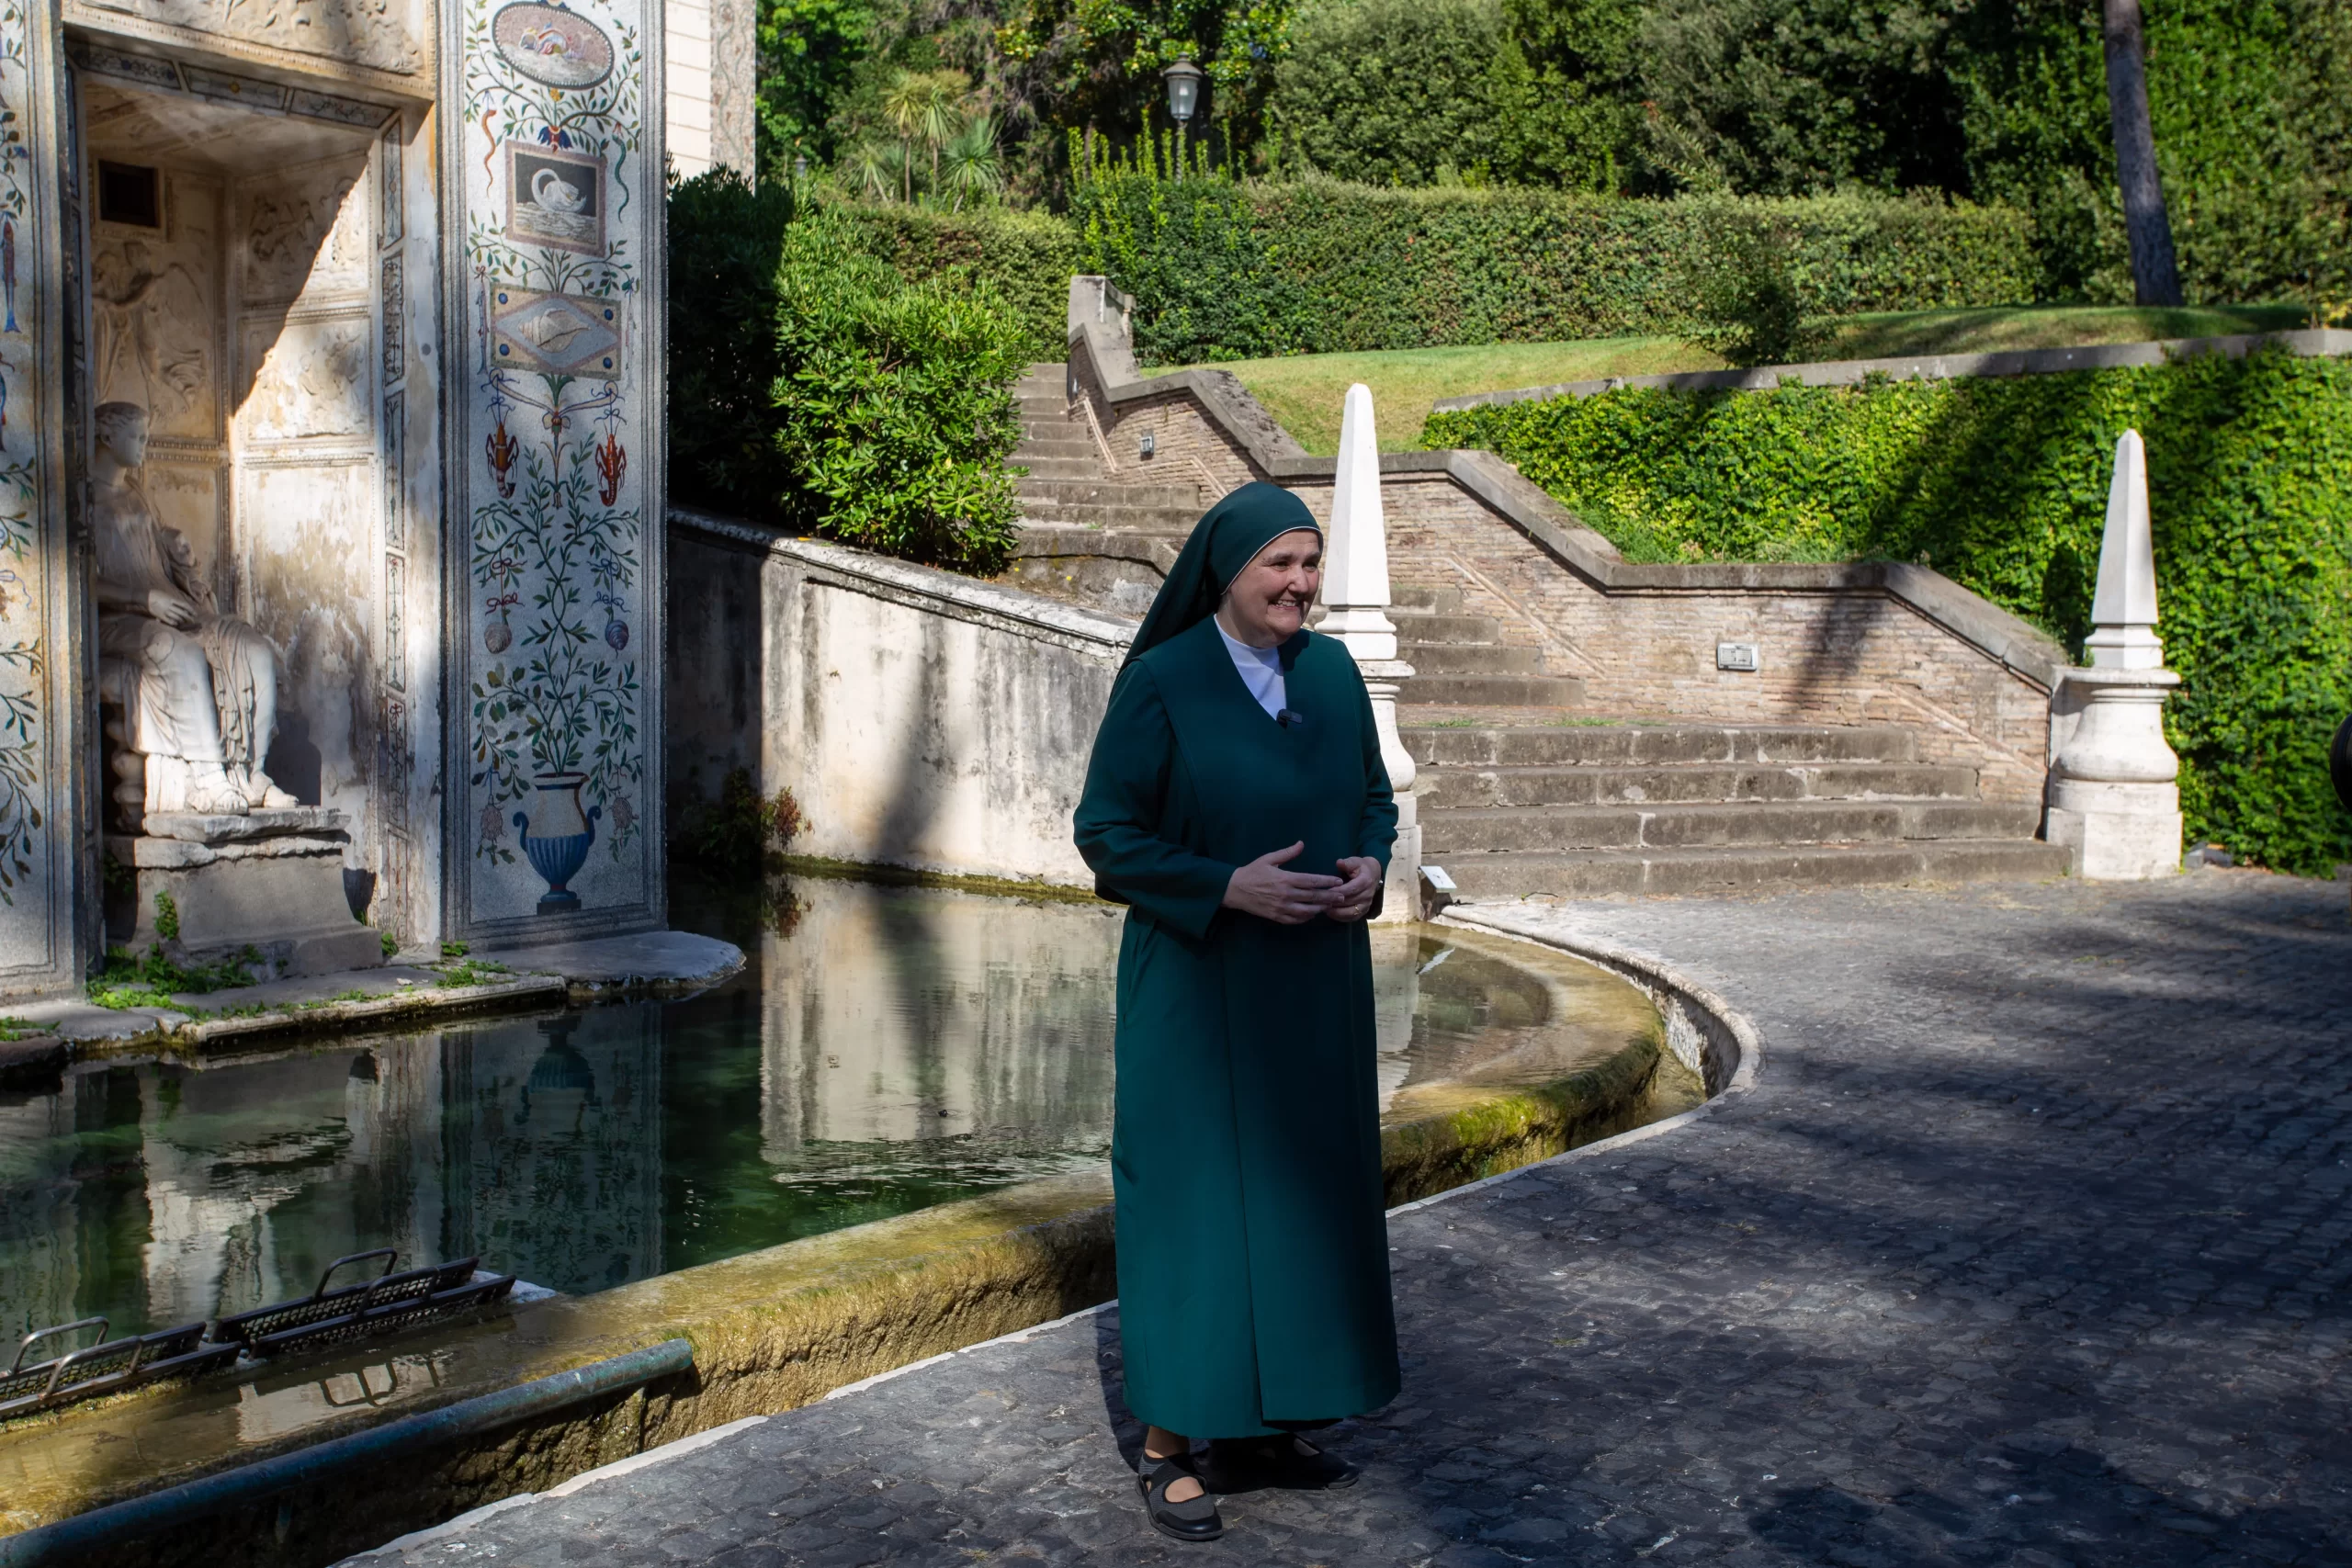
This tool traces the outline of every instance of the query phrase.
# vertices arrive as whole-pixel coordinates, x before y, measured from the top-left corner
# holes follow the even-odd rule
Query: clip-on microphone
[[[1305,716],[1285,707],[1276,713],[1277,723],[1286,728],[1295,725],[1303,728],[1306,721]]]

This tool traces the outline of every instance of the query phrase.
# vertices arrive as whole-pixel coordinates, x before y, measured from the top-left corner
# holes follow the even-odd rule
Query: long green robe
[[[1220,906],[1236,866],[1303,839],[1307,848],[1283,869],[1333,874],[1341,856],[1388,858],[1396,817],[1363,683],[1341,643],[1304,631],[1284,645],[1286,709],[1305,722],[1279,724],[1250,695],[1211,621],[1203,619],[1133,660],[1120,676],[1095,743],[1075,838],[1105,895],[1130,904],[1118,966],[1114,1173],[1125,1400],[1144,1421],[1195,1437],[1243,1437],[1376,1409],[1399,1389],[1383,1199],[1370,950],[1364,923],[1321,919],[1288,927]]]

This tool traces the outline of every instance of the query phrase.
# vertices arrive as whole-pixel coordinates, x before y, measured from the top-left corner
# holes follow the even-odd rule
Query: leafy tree
[[[1202,107],[1193,129],[1228,159],[1250,149],[1259,140],[1264,99],[1286,48],[1296,0],[1013,0],[1016,7],[997,37],[1005,60],[1028,83],[1033,110],[1041,121],[1066,130],[1091,130],[1120,145],[1168,125],[1159,72],[1181,57],[1191,57],[1206,73]]]
[[[1613,194],[1634,172],[1637,132],[1647,96],[1638,75],[1636,47],[1648,0],[1503,0],[1507,32],[1491,69],[1488,95],[1496,114],[1495,155],[1497,175],[1513,182]]]
[[[820,164],[831,162],[838,141],[831,122],[867,51],[867,38],[876,22],[876,0],[763,0],[757,22],[757,162],[765,177],[778,177],[789,169],[796,153]]]
[[[2154,138],[2187,295],[2194,301],[2231,301],[2297,297],[2316,302],[2352,295],[2352,223],[2345,193],[2352,188],[2352,9],[2336,0],[2171,0],[2147,16],[2147,89]],[[2119,302],[2133,297],[2107,98],[2099,10],[2078,0],[1984,0],[1955,31],[1949,66],[1961,95],[1969,179],[1974,197],[2022,206],[2033,213],[2048,275],[2045,291]]]
[[[1924,187],[1960,193],[1967,189],[1958,98],[1943,66],[1951,28],[1972,0],[1651,0],[1634,39],[1643,97],[1657,109],[1648,137],[1651,170],[1671,177],[1674,139],[1680,137],[1741,194],[1804,195],[1856,186],[1893,191]]]
[[[2157,164],[2147,92],[2144,31],[2139,0],[2103,0],[2103,23],[2106,79],[2120,188],[2135,288],[2136,304],[2177,307],[2184,302],[2170,224]]]
[[[961,73],[941,71],[919,73],[900,73],[884,94],[881,111],[907,151],[908,178],[905,194],[910,203],[913,198],[911,174],[914,149],[919,145],[930,152],[931,188],[937,190],[940,150],[962,125],[961,101],[967,85]]]
[[[1296,21],[1269,102],[1269,118],[1283,137],[1283,158],[1297,157],[1327,174],[1371,184],[1426,185],[1443,168],[1483,171],[1493,164],[1497,113],[1489,93],[1493,63],[1505,38],[1499,0],[1344,0],[1307,10]]]

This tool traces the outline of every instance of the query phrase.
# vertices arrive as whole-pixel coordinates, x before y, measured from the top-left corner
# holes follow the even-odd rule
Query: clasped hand
[[[1224,906],[1286,925],[1302,924],[1322,915],[1341,922],[1364,919],[1379,886],[1380,863],[1374,857],[1346,857],[1336,862],[1341,876],[1287,872],[1280,868],[1304,852],[1302,840],[1235,868],[1223,900]]]

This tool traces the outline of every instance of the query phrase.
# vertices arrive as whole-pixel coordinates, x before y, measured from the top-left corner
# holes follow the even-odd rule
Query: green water
[[[164,1327],[307,1293],[336,1256],[390,1246],[405,1266],[463,1257],[559,1292],[588,1292],[1102,1161],[1110,1136],[1113,995],[1120,913],[1100,906],[796,878],[780,904],[681,897],[677,923],[737,941],[751,961],[742,975],[696,998],[497,1018],[194,1066],[168,1061],[93,1066],[68,1074],[54,1092],[0,1092],[0,1328],[8,1334],[102,1314],[117,1333]],[[1376,932],[1383,1089],[1467,1075],[1545,1076],[1575,1055],[1623,1043],[1632,992],[1597,976],[1589,995],[1422,931]]]

